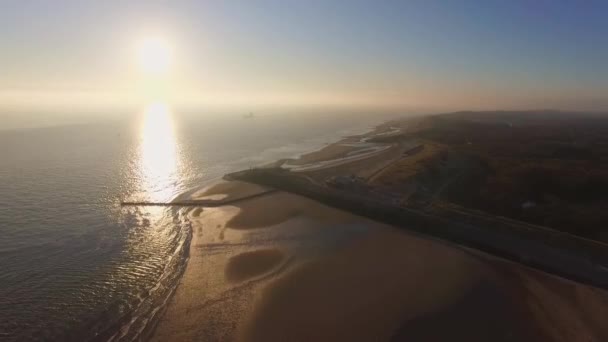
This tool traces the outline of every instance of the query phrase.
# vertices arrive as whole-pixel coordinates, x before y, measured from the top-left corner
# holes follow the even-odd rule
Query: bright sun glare
[[[158,76],[167,74],[172,64],[172,50],[168,42],[158,37],[148,37],[140,41],[137,48],[137,53],[138,65],[145,74]]]

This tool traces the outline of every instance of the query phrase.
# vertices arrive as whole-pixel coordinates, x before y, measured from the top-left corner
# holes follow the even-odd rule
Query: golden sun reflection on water
[[[172,114],[168,106],[160,101],[147,106],[144,112],[144,117],[143,124],[141,128],[140,145],[140,168],[142,184],[142,188],[146,194],[147,200],[156,202],[169,201],[175,194],[179,180],[179,171],[180,163],[177,143],[174,128]]]

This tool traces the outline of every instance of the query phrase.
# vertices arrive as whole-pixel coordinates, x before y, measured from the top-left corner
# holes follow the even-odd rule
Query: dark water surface
[[[298,154],[336,140],[340,136],[365,131],[387,118],[373,115],[359,116],[346,114],[305,116],[276,115],[247,119],[237,116],[193,117],[174,112],[158,103],[127,119],[93,124],[0,132],[0,340],[131,340],[147,327],[175,287],[183,270],[190,234],[185,213],[177,209],[155,208],[120,208],[117,203],[122,199],[165,201],[193,187],[210,182],[227,172]]]

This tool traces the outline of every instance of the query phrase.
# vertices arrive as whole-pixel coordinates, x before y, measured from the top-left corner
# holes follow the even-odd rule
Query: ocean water
[[[168,201],[184,192],[211,182],[228,172],[295,155],[318,148],[343,136],[365,132],[389,117],[385,115],[324,114],[306,115],[271,115],[245,119],[238,115],[181,114],[159,103],[125,118],[87,124],[0,132],[0,340],[132,340],[149,331],[175,287],[185,267],[190,236],[189,225],[185,212],[178,208],[150,207],[120,208],[119,200]]]

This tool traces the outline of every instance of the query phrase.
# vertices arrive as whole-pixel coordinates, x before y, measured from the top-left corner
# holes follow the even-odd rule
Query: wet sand
[[[608,313],[608,297],[605,292],[550,276],[504,261],[411,234],[346,213],[294,195],[278,192],[225,207],[207,208],[192,215],[193,237],[187,269],[153,336],[156,341],[421,341],[608,341],[608,327],[601,323]]]

